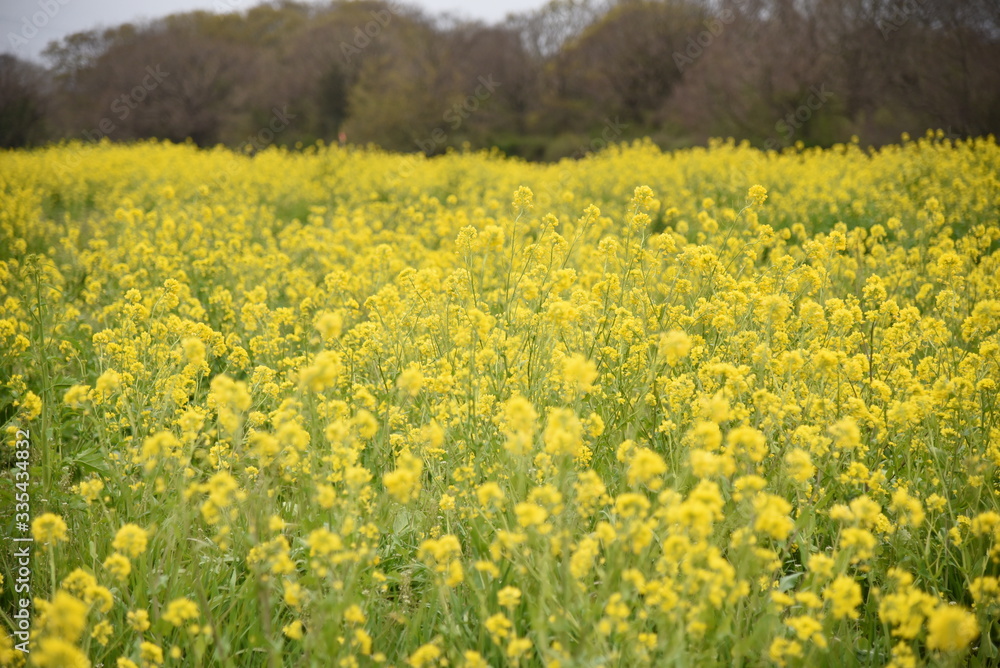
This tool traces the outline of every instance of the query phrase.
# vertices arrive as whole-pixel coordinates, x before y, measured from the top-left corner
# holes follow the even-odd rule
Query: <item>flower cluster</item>
[[[993,663],[1000,610],[1000,224],[1000,148],[992,138],[952,142],[931,137],[869,152],[854,144],[767,154],[726,141],[666,154],[648,142],[617,146],[584,161],[534,166],[488,153],[454,152],[407,170],[401,156],[337,146],[262,150],[254,157],[167,143],[64,145],[0,156],[0,335],[9,444],[19,428],[31,430],[37,567],[30,662],[36,666],[327,665],[335,666],[838,665],[844,660],[899,666]],[[0,663],[20,662],[8,630],[0,633]]]

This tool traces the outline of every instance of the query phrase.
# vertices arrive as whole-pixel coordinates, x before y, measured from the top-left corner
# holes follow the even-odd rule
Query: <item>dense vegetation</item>
[[[428,16],[411,7],[377,2],[271,3],[240,12],[178,14],[149,23],[81,33],[48,45],[45,68],[8,56],[0,58],[0,146],[17,146],[61,138],[129,140],[152,137],[257,150],[270,143],[311,145],[317,140],[374,143],[386,149],[440,153],[450,146],[491,147],[532,159],[580,155],[613,141],[650,136],[664,148],[704,143],[709,136],[732,136],[771,149],[796,143],[828,146],[857,134],[865,146],[897,141],[903,130],[919,136],[927,127],[942,128],[950,137],[981,136],[1000,130],[1000,6],[992,0],[561,0],[494,26]]]
[[[0,154],[0,408],[6,431],[0,454],[2,522],[0,664],[58,668],[104,666],[685,666],[997,665],[1000,636],[1000,406],[1000,148],[993,139],[953,142],[938,134],[869,152],[854,144],[770,154],[730,142],[665,154],[649,142],[617,146],[583,160],[537,165],[487,152],[455,152],[435,159],[337,147],[260,151],[255,157],[164,142],[72,144]],[[17,652],[18,542],[31,536],[31,655]],[[30,495],[24,518],[5,512]]]

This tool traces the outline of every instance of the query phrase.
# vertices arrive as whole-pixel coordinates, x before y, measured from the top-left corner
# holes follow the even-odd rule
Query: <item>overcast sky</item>
[[[260,0],[124,0],[0,0],[0,52],[12,53],[21,57],[40,61],[40,54],[49,41],[60,39],[70,34],[98,27],[111,27],[127,22],[158,18],[172,13],[200,9],[212,11],[246,9],[260,3]],[[535,9],[545,4],[545,0],[495,0],[488,2],[463,2],[459,0],[403,0],[404,4],[416,5],[433,14],[448,12],[459,16],[493,22],[500,21],[509,13]]]

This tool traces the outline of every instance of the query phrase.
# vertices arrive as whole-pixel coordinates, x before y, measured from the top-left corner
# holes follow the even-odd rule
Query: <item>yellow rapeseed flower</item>
[[[31,530],[34,540],[47,545],[54,545],[68,540],[68,531],[67,526],[62,517],[53,513],[44,513],[36,518],[32,523]]]
[[[112,546],[120,552],[132,558],[136,558],[146,551],[148,539],[148,535],[146,531],[137,525],[131,523],[127,523],[120,528],[112,542]]]

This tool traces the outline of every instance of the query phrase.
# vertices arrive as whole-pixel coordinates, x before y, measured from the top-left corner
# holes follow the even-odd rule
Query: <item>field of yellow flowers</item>
[[[668,154],[647,142],[616,146],[582,160],[540,166],[486,152],[454,152],[435,160],[346,147],[271,148],[252,157],[167,143],[64,145],[0,154],[1,507],[2,623],[0,664],[48,667],[277,666],[495,667],[997,665],[1000,645],[1000,148],[993,137],[956,142],[931,134],[875,151],[852,144],[766,153],[730,141]]]

